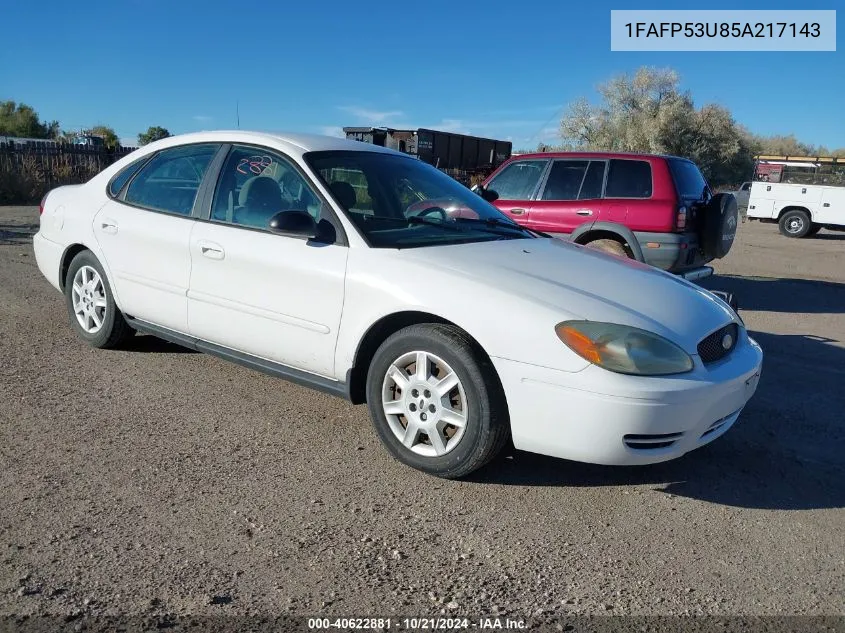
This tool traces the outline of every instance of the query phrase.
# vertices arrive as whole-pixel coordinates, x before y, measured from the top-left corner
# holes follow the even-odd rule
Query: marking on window
[[[246,157],[241,159],[238,164],[236,170],[239,173],[247,175],[251,172],[252,174],[259,175],[263,173],[265,169],[273,165],[273,161],[270,156],[266,156],[255,155],[257,156]],[[273,171],[275,173],[275,167]]]

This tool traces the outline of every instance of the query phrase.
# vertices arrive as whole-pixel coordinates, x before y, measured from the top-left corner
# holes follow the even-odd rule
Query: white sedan
[[[118,347],[138,330],[367,405],[376,430],[388,451],[407,465],[441,477],[462,477],[493,459],[511,437],[515,448],[590,463],[621,465],[644,464],[674,459],[719,437],[732,426],[757,388],[763,353],[727,303],[691,283],[654,268],[534,233],[513,223],[486,200],[433,167],[407,155],[360,142],[319,136],[220,131],[171,137],[136,150],[83,185],[54,188],[41,203],[40,229],[33,240],[38,266],[49,282],[64,294],[71,325],[82,340],[97,348]]]

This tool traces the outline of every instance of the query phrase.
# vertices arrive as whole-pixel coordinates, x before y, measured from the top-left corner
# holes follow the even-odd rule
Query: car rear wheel
[[[810,232],[812,225],[809,216],[805,211],[796,209],[784,213],[779,222],[779,228],[781,233],[788,237],[799,238],[803,238]]]
[[[69,267],[65,283],[66,304],[72,327],[80,338],[94,348],[111,348],[118,347],[133,335],[134,331],[127,323],[115,303],[107,278],[97,258],[89,251],[82,251],[73,258]]]
[[[598,239],[587,243],[585,246],[592,249],[601,251],[624,258],[630,258],[630,256],[624,245],[613,239]]]
[[[437,324],[420,324],[407,327],[387,338],[377,351],[369,368],[367,380],[367,402],[376,431],[388,451],[399,461],[418,470],[443,478],[458,478],[469,474],[490,461],[501,451],[509,435],[507,406],[499,379],[491,363],[474,342],[459,327]]]

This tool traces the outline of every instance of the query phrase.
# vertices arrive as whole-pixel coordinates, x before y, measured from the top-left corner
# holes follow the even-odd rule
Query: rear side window
[[[149,158],[149,156],[145,156],[133,162],[116,175],[109,184],[109,194],[114,197],[118,196],[125,185],[132,177],[143,165]]]
[[[512,162],[491,180],[487,188],[497,193],[500,199],[507,200],[526,200],[530,198],[536,187],[548,163],[548,160],[525,160]]]
[[[707,184],[703,176],[697,166],[689,160],[669,159],[668,163],[678,194],[680,198],[698,200],[702,198]]]
[[[186,216],[191,214],[200,185],[207,169],[219,146],[209,144],[181,147],[164,150],[155,155],[138,173],[129,185],[124,198],[126,202],[154,210],[167,212]]]
[[[652,172],[650,163],[646,161],[622,159],[611,159],[609,163],[609,169],[605,194],[606,198],[649,198],[652,194]]]

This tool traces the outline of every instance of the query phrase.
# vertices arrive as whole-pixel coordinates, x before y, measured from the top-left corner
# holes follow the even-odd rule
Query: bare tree
[[[738,126],[728,110],[718,105],[707,105],[697,110],[688,91],[681,91],[679,75],[673,70],[642,67],[633,75],[620,75],[599,86],[601,102],[593,107],[584,99],[577,100],[570,106],[561,122],[560,129],[564,143],[580,149],[674,154],[691,158],[698,163],[707,177],[719,184],[746,177],[752,166],[753,146],[744,130]]]

